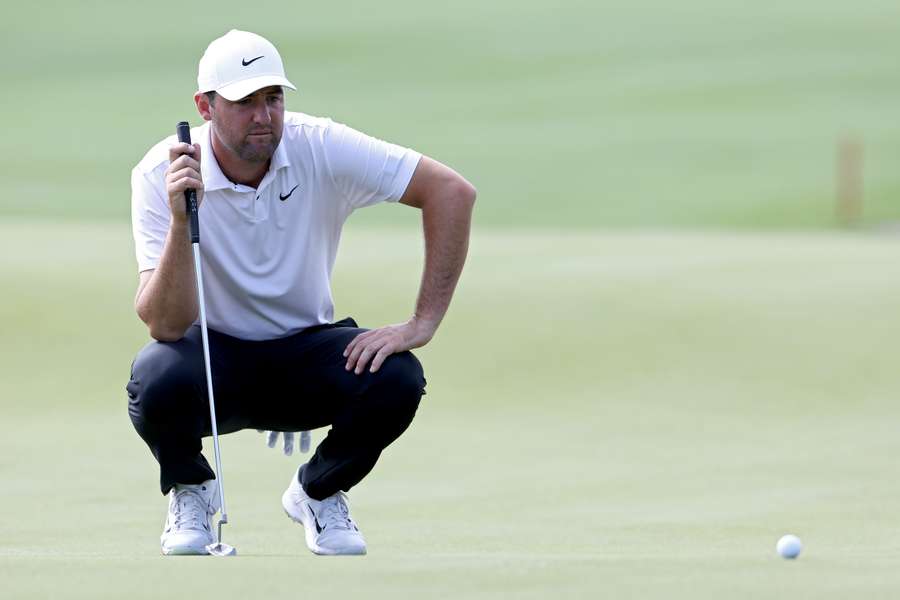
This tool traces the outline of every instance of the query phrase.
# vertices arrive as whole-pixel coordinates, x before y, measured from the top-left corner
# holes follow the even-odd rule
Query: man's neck
[[[245,161],[235,156],[221,144],[214,130],[210,130],[211,147],[215,158],[223,174],[234,183],[245,185],[253,188],[257,188],[268,170],[271,160],[261,163],[253,163]]]

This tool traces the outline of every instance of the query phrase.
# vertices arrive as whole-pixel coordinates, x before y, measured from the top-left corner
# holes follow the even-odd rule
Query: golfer
[[[178,143],[174,136],[155,145],[132,171],[132,219],[139,278],[134,308],[153,339],[135,358],[127,388],[130,419],[160,465],[160,489],[170,500],[161,543],[163,554],[204,554],[213,537],[210,519],[219,508],[212,470],[201,452],[201,439],[211,434],[195,279],[184,190],[196,189],[203,240],[201,251],[218,430],[223,434],[249,428],[283,433],[331,427],[309,460],[294,472],[281,501],[289,517],[305,526],[307,547],[317,554],[365,554],[367,544],[350,514],[345,493],[370,473],[383,450],[410,426],[426,384],[421,366],[410,350],[430,342],[447,309],[466,257],[475,189],[455,171],[410,149],[381,141],[332,120],[284,111],[284,89],[296,89],[285,76],[281,55],[269,41],[252,33],[234,30],[211,42],[201,59],[194,102],[205,123],[192,131],[193,145]],[[412,315],[404,322],[367,330],[350,318],[334,321],[330,280],[343,224],[354,210],[387,201],[400,203],[422,210],[426,264]]]

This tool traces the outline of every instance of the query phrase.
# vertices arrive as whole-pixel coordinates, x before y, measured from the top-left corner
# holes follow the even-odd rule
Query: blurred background
[[[636,227],[822,228],[834,225],[834,167],[837,141],[848,136],[865,145],[866,223],[897,218],[898,150],[897,2],[832,2],[690,2],[603,3],[566,1],[550,3],[460,2],[442,10],[423,3],[391,1],[374,8],[363,2],[301,3],[222,3],[215,8],[160,2],[151,11],[134,2],[37,2],[12,10],[3,23],[4,75],[3,214],[125,220],[128,214],[128,171],[151,145],[171,130],[172,116],[198,120],[193,103],[197,63],[208,41],[232,27],[261,31],[276,41],[300,92],[288,96],[288,109],[328,116],[451,162],[480,186],[479,226]],[[391,210],[361,212],[354,223],[397,223]]]
[[[151,597],[164,584],[229,596],[285,592],[476,597],[616,594],[621,597],[759,597],[772,591],[836,598],[897,588],[897,534],[898,313],[900,241],[900,5],[895,1],[821,1],[459,2],[444,6],[408,1],[154,3],[90,1],[25,3],[6,7],[0,25],[3,90],[0,100],[0,479],[0,576],[17,597]],[[261,33],[275,43],[299,92],[286,94],[287,109],[327,117],[435,157],[465,175],[479,190],[470,257],[453,305],[435,341],[419,351],[430,386],[415,423],[351,497],[372,554],[352,563],[314,561],[277,503],[297,461],[268,450],[256,432],[239,432],[222,440],[238,561],[168,561],[157,555],[166,502],[158,494],[156,465],[127,420],[123,388],[131,359],[149,337],[131,308],[137,279],[129,221],[131,167],[180,120],[201,123],[193,104],[197,62],[209,42],[233,27]],[[356,212],[347,225],[334,277],[336,312],[374,327],[408,318],[421,274],[422,244],[418,211],[387,204]],[[778,536],[799,534],[808,547],[798,564],[786,565],[773,554]]]

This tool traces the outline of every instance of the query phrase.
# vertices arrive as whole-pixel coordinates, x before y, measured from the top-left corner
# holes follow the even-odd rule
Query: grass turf
[[[898,586],[896,423],[898,240],[885,234],[711,233],[725,227],[811,229],[832,226],[834,143],[848,133],[866,142],[866,224],[900,218],[898,160],[898,4],[892,0],[762,2],[527,3],[462,1],[446,7],[413,2],[248,3],[187,4],[161,0],[150,8],[135,2],[19,3],[0,22],[5,92],[0,98],[0,184],[0,365],[0,476],[0,578],[4,597],[148,598],[171,592],[253,598],[289,594],[381,597],[604,597],[634,598],[889,597]],[[374,476],[352,492],[353,509],[369,540],[371,554],[362,560],[322,560],[308,555],[300,531],[280,513],[279,496],[296,462],[267,449],[255,431],[225,437],[223,447],[232,521],[225,533],[241,552],[238,560],[166,560],[157,554],[165,501],[155,493],[155,464],[127,421],[123,388],[130,359],[147,337],[130,308],[136,278],[127,229],[129,169],[180,118],[197,119],[191,101],[196,61],[208,41],[233,26],[261,32],[277,43],[300,93],[288,95],[288,108],[328,116],[435,156],[465,173],[481,191],[471,258],[450,314],[434,342],[420,351],[430,388],[412,429],[386,452]],[[420,276],[415,212],[381,206],[355,215],[335,273],[339,317],[350,313],[369,326],[406,317]],[[801,535],[808,547],[794,564],[774,557],[774,542],[787,530]],[[647,227],[687,227],[684,233],[646,232]]]
[[[0,470],[7,485],[0,499],[0,578],[9,597],[150,598],[166,591],[252,598],[290,593],[344,597],[575,597],[756,598],[777,595],[829,598],[884,595],[897,588],[896,458],[898,317],[892,303],[900,290],[900,245],[895,237],[841,234],[581,233],[542,231],[475,232],[470,262],[451,313],[433,343],[419,351],[430,386],[413,428],[385,453],[374,475],[352,492],[353,511],[368,538],[371,555],[359,560],[319,559],[305,551],[300,530],[281,513],[278,498],[297,462],[266,448],[260,435],[247,431],[222,438],[231,518],[225,538],[239,548],[239,559],[165,559],[158,553],[165,501],[157,493],[155,463],[127,421],[123,389],[130,358],[147,337],[129,307],[136,279],[126,226],[16,220],[0,225],[0,284],[3,300]],[[403,319],[417,285],[420,243],[413,232],[350,227],[337,263],[335,285],[338,315],[352,314],[369,326]],[[788,530],[801,536],[808,547],[796,563],[776,558],[773,543]]]

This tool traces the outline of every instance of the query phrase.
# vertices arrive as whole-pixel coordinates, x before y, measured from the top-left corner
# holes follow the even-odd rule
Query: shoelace
[[[349,517],[349,510],[343,493],[339,492],[321,501],[319,515],[319,519],[323,526],[323,529],[336,529],[353,530],[352,522]]]
[[[207,504],[204,498],[197,492],[190,489],[181,489],[175,492],[174,505],[174,511],[175,518],[173,524],[174,530],[204,530],[208,515]]]

